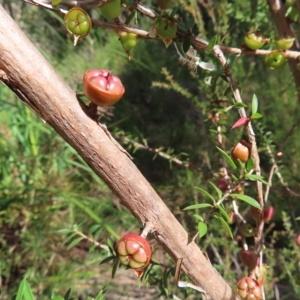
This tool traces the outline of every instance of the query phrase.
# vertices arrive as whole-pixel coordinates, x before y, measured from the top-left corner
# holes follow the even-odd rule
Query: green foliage
[[[266,293],[272,300],[275,283],[286,293],[281,299],[291,299],[300,295],[294,276],[298,273],[295,260],[299,255],[299,247],[294,243],[298,228],[295,216],[299,216],[299,201],[285,190],[285,185],[298,192],[299,186],[300,142],[297,138],[298,126],[290,138],[284,139],[296,120],[299,111],[292,75],[287,65],[275,73],[265,68],[263,58],[255,56],[227,56],[231,71],[241,90],[244,103],[234,103],[229,85],[212,53],[208,51],[198,53],[201,61],[213,62],[219,70],[211,72],[201,69],[194,73],[177,63],[178,56],[173,46],[166,49],[163,44],[153,40],[141,40],[133,50],[130,64],[116,33],[97,27],[74,48],[72,38],[65,31],[62,18],[51,12],[24,4],[14,17],[39,49],[71,87],[77,92],[82,92],[82,75],[88,69],[100,67],[110,69],[121,77],[126,88],[126,95],[103,119],[107,126],[134,158],[134,162],[159,193],[174,214],[192,236],[196,230],[201,238],[198,242],[203,252],[207,252],[216,269],[233,285],[242,271],[232,263],[239,262],[238,253],[241,246],[237,223],[229,223],[229,216],[237,203],[240,212],[250,223],[254,224],[248,213],[249,205],[259,207],[255,197],[255,180],[265,183],[275,159],[278,166],[274,175],[268,201],[280,212],[266,228],[266,247],[264,251],[268,267],[266,282]],[[127,212],[99,178],[93,173],[76,152],[59,138],[56,133],[35,116],[5,87],[0,86],[0,208],[1,272],[3,287],[2,295],[4,300],[23,292],[23,298],[38,294],[38,299],[62,299],[72,299],[69,288],[72,287],[72,297],[88,299],[104,299],[104,293],[116,292],[120,297],[130,294],[130,286],[138,285],[136,280],[126,289],[120,274],[129,274],[130,270],[124,270],[114,258],[114,241],[126,231],[138,231],[140,224]],[[239,47],[250,28],[259,29],[272,38],[274,27],[270,22],[267,1],[220,1],[213,7],[205,7],[193,1],[180,1],[184,6],[170,13],[175,15],[183,14],[184,30],[192,27],[193,33],[209,40],[209,51],[217,43]],[[189,299],[193,292],[186,289],[178,290],[174,278],[174,262],[167,256],[162,260],[161,249],[157,247],[157,256],[143,275],[141,285],[149,287],[148,293],[154,289],[153,298],[162,297]],[[253,174],[254,164],[251,159],[245,164],[234,162],[228,154],[232,146],[244,137],[243,127],[233,130],[229,129],[238,117],[237,109],[241,107],[247,107],[252,119],[262,118],[253,122],[261,159],[262,175]],[[219,169],[228,165],[230,186],[234,192],[221,191],[217,183],[221,177]],[[138,17],[139,26],[148,30],[152,23],[134,13],[126,19]],[[187,51],[191,43],[187,37],[178,48]],[[234,191],[240,183],[244,187],[244,196]],[[274,158],[275,149],[282,151],[284,156]],[[99,18],[98,13],[91,9],[94,18]],[[109,249],[99,248],[98,244],[107,245]],[[218,203],[227,192],[229,197]],[[151,1],[143,1],[148,7]],[[222,143],[216,142],[221,135]]]

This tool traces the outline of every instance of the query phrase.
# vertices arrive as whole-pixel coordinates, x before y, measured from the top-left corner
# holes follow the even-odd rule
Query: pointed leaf
[[[113,263],[112,274],[112,280],[114,277],[116,272],[119,265],[119,260],[116,258],[115,258]]]
[[[252,115],[256,113],[257,113],[258,105],[258,100],[256,95],[254,93],[252,100]]]
[[[230,235],[231,239],[233,239],[233,235],[231,230],[228,224],[222,217],[222,216],[215,214],[214,213],[214,217],[215,217],[220,220],[223,226],[229,235]]]
[[[238,181],[239,180],[234,174],[230,174],[230,175],[234,182]]]
[[[210,40],[206,49],[207,51],[211,51],[213,48],[217,43],[217,35],[215,36]]]
[[[237,170],[237,167],[233,161],[228,155],[228,154],[221,149],[222,148],[217,147],[217,148],[221,153],[224,158],[231,167],[235,170]]]
[[[183,31],[186,32],[188,31],[188,27],[187,29],[185,25],[178,22],[177,25],[178,28]]]
[[[296,218],[297,221],[300,220],[300,216]]]
[[[78,233],[74,232],[68,236],[63,242],[63,244],[65,244],[69,242],[73,237],[77,235],[77,234]]]
[[[193,16],[191,14],[190,17],[186,25],[186,27],[191,28],[193,28],[195,24],[195,21]]]
[[[177,6],[173,8],[170,14],[170,18],[174,18],[174,17],[180,8],[180,6]]]
[[[136,11],[133,11],[127,18],[124,24],[126,25],[130,25],[129,24],[134,17],[135,17]]]
[[[190,48],[191,44],[191,36],[187,35],[189,36],[186,36],[182,44],[182,48],[185,54]]]
[[[263,183],[263,184],[268,185],[268,182],[265,181],[262,176],[254,174],[246,174],[245,177],[247,179],[254,181],[258,180]]]
[[[214,188],[218,195],[219,200],[222,196],[224,194],[222,192],[214,183],[210,182],[208,183]]]
[[[237,108],[246,108],[247,106],[245,103],[241,102],[236,102],[238,103],[234,104],[234,107]]]
[[[253,115],[252,113],[251,119],[257,119],[262,118],[262,115],[259,113],[254,113]]]
[[[213,196],[211,195],[206,191],[200,188],[196,187],[194,188],[198,190],[201,192],[201,193],[209,198],[213,201],[214,204],[215,202],[215,200]]]
[[[34,297],[31,290],[29,285],[25,277],[21,282],[18,289],[17,295],[15,299],[18,300],[23,300],[23,296],[25,299],[26,300],[34,300]]]
[[[201,222],[203,222],[204,219],[199,215],[198,214],[194,214],[193,217]]]
[[[69,300],[71,293],[71,289],[70,287],[64,296],[64,300]]]
[[[233,129],[241,126],[246,125],[249,123],[250,119],[247,117],[241,117],[240,119],[235,122],[231,129]]]
[[[206,203],[200,203],[202,204],[197,204],[189,206],[183,209],[184,210],[198,209],[201,208],[214,207],[210,204]]]
[[[228,106],[225,110],[224,108],[224,112],[228,112],[230,110],[234,107],[236,106],[234,105],[230,105],[232,106]]]
[[[94,224],[96,225],[91,226],[88,231],[88,234],[92,234],[93,233],[101,227],[103,225],[98,224]]]
[[[207,232],[207,225],[205,223],[201,222],[198,223],[198,228],[199,236],[200,238],[204,236]]]
[[[249,196],[240,194],[230,194],[230,196],[239,200],[241,200],[249,204],[250,205],[255,207],[259,209],[261,208],[259,203],[253,198]]]
[[[114,255],[114,247],[110,239],[108,237],[107,239],[107,244],[112,255],[113,253]]]
[[[251,158],[250,157],[246,163],[246,168],[247,172],[249,172],[253,170],[254,168],[254,160]]]
[[[98,264],[100,265],[106,263],[107,263],[112,260],[116,258],[115,256],[110,256],[105,258]]]
[[[59,233],[68,233],[72,232],[72,229],[62,229],[57,231]]]
[[[222,205],[220,205],[216,207],[220,210],[220,211],[222,215],[223,215],[226,220],[226,223],[229,219],[229,216],[226,211]]]
[[[67,248],[67,250],[68,250],[76,246],[83,238],[84,237],[81,237],[77,238],[74,240],[73,241]]]
[[[63,1],[61,0],[52,0],[52,6],[54,7],[61,3]]]
[[[96,231],[93,237],[94,240],[97,240],[102,232],[103,231],[101,227],[98,231]]]

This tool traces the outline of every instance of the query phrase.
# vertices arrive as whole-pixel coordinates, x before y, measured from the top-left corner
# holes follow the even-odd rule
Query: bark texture
[[[187,233],[127,155],[117,145],[105,130],[89,117],[78,101],[74,92],[60,77],[0,5],[0,72],[1,80],[11,89],[46,123],[53,127],[79,154],[88,164],[107,184],[116,195],[120,198],[122,202],[143,225],[148,224],[157,240],[162,244],[175,261],[182,257],[182,269],[195,285],[199,286],[207,292],[207,298],[217,300],[233,300],[239,298],[206,258],[195,243],[190,241]]]

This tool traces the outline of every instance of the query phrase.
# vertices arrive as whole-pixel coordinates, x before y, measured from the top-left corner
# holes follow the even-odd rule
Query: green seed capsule
[[[64,20],[67,31],[74,36],[74,44],[75,46],[78,40],[78,39],[84,37],[89,34],[92,24],[89,16],[85,11],[80,8],[75,7],[77,8],[72,8],[65,16]]]
[[[285,64],[287,60],[282,50],[274,50],[268,54],[265,59],[265,63],[269,68],[273,70],[277,69],[281,67]]]

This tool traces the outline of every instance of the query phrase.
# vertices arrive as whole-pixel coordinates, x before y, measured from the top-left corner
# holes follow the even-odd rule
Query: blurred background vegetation
[[[99,225],[95,238],[101,243],[106,243],[108,237],[113,241],[126,232],[139,232],[140,225],[105,185],[89,168],[72,148],[49,127],[40,120],[5,86],[0,84],[0,299],[11,299],[25,274],[37,299],[49,299],[51,292],[62,295],[71,287],[74,298],[83,299],[96,295],[105,288],[104,299],[160,299],[171,298],[175,295],[182,299],[201,299],[194,291],[177,289],[172,276],[164,280],[172,269],[154,266],[141,287],[130,271],[117,270],[115,278],[111,279],[112,263],[98,264],[109,255],[104,249],[92,249],[85,238],[69,250],[66,235],[58,231],[79,224],[86,236],[93,225]],[[207,201],[194,187],[210,190],[209,181],[217,183],[223,162],[217,149],[216,123],[210,117],[219,112],[223,135],[223,147],[228,153],[234,144],[244,138],[242,129],[229,130],[239,116],[235,109],[224,114],[223,109],[232,103],[225,94],[228,84],[219,77],[213,86],[205,84],[210,72],[200,69],[195,73],[178,64],[178,56],[172,44],[167,50],[161,41],[141,39],[132,53],[132,60],[128,61],[115,32],[99,28],[95,29],[74,48],[72,39],[65,30],[62,19],[51,12],[18,1],[2,0],[2,4],[31,40],[57,71],[75,91],[81,92],[82,75],[87,69],[100,68],[110,69],[121,78],[126,89],[126,95],[102,120],[134,158],[134,162],[158,192],[169,208],[192,236],[196,231],[197,222],[190,211],[183,211],[184,206]],[[288,65],[277,71],[270,71],[264,64],[264,58],[251,55],[236,57],[226,54],[232,61],[233,78],[241,84],[243,102],[249,105],[255,92],[259,100],[259,111],[264,117],[253,124],[258,143],[263,175],[268,178],[272,163],[268,148],[275,154],[277,149],[283,150],[279,169],[284,181],[296,194],[290,195],[275,174],[268,202],[276,208],[275,218],[266,227],[265,261],[269,267],[266,280],[266,299],[299,299],[300,290],[294,279],[299,268],[300,248],[294,243],[300,228],[295,219],[300,213],[299,195],[300,157],[298,153],[300,143],[298,126],[281,149],[280,145],[300,114],[293,78]],[[225,45],[239,48],[247,31],[258,28],[271,38],[276,34],[266,1],[238,1],[220,0],[217,5],[212,1],[179,1],[184,6],[179,13],[184,20],[195,19],[194,33],[208,40],[217,35],[218,41]],[[234,224],[235,240],[230,240],[218,222],[211,220],[206,237],[198,241],[202,251],[207,252],[212,263],[232,286],[245,273],[237,254],[241,246]],[[187,163],[190,167],[181,166],[152,152],[135,147],[132,142],[159,149]],[[174,268],[174,264],[154,242],[150,241],[156,250],[154,260]],[[149,30],[153,22],[139,15],[137,27]],[[255,197],[255,185],[250,182],[244,187],[246,194]],[[203,61],[216,62],[209,52],[200,52]],[[240,208],[247,220],[251,222],[246,205],[240,204]],[[87,9],[93,18],[101,18],[96,9]],[[156,4],[148,0],[144,4],[152,8]],[[250,237],[247,243],[254,244]],[[265,48],[272,48],[272,43]]]

